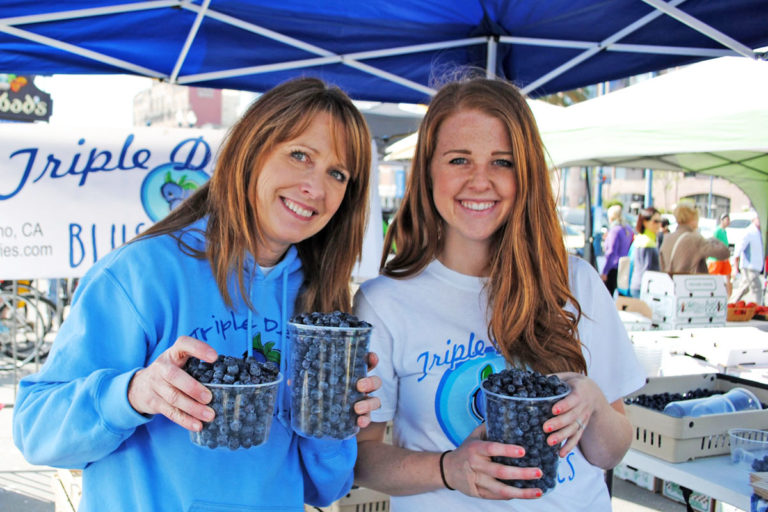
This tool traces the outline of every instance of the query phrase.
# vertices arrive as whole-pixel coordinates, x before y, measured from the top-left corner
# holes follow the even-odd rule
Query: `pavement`
[[[0,370],[0,448],[0,512],[56,512],[53,487],[56,468],[30,465],[23,457],[12,441],[12,425],[13,406],[15,402],[15,380],[34,371],[33,365],[27,365],[14,376],[11,370]],[[685,506],[668,499],[659,494],[653,493],[629,482],[614,478],[612,504],[615,512],[685,512]],[[10,361],[0,357],[0,369]]]

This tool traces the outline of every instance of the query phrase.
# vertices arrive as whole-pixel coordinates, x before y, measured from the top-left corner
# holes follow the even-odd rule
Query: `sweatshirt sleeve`
[[[128,385],[135,372],[146,365],[148,349],[146,330],[144,325],[124,290],[107,271],[103,270],[91,279],[81,282],[68,317],[59,331],[47,360],[40,371],[21,380],[13,416],[13,436],[15,444],[30,463],[61,467],[80,468],[111,453],[140,426],[151,419],[133,410],[127,398]]]
[[[307,438],[298,436],[299,450],[303,467],[304,489],[304,502],[310,505],[318,507],[324,507],[345,496],[351,489],[354,475],[353,471],[357,455],[357,443],[354,437],[342,441]]]
[[[723,242],[716,238],[706,239],[702,238],[702,257],[713,257],[719,260],[727,259],[730,255],[730,250]]]

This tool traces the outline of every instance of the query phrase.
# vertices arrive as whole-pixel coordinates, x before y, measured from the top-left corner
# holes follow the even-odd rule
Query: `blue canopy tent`
[[[719,56],[732,55],[763,58],[754,51],[768,44],[768,0],[547,0],[400,0],[396,2],[335,0],[136,0],[0,0],[0,70],[7,73],[40,74],[130,73],[187,85],[261,91],[298,74],[312,74],[340,86],[356,99],[395,102],[427,102],[434,89],[434,80],[459,64],[485,68],[488,74],[512,80],[532,97]]]
[[[59,0],[0,0],[0,72],[22,74],[137,74],[184,85],[262,91],[297,75],[315,75],[344,89],[353,99],[392,102],[427,103],[441,77],[462,66],[473,66],[512,81],[532,97],[721,56],[738,55],[754,59],[767,58],[759,49],[768,45],[768,0],[410,0],[361,2],[349,0]]]

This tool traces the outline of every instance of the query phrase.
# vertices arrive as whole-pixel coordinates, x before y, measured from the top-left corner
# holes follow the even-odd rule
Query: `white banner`
[[[95,261],[162,218],[175,206],[209,178],[224,130],[147,128],[118,129],[91,128],[62,129],[39,124],[0,123],[0,279],[20,279],[81,277]]]

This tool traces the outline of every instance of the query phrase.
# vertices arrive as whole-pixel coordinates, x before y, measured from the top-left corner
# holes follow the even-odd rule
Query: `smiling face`
[[[444,222],[444,244],[443,255],[480,255],[487,260],[491,238],[506,222],[516,196],[516,182],[511,143],[505,125],[498,119],[477,110],[460,110],[444,119],[438,130],[436,146],[430,162],[430,174],[433,186],[432,194],[435,205]]]
[[[293,139],[278,144],[265,160],[258,176],[257,193],[255,200],[262,237],[258,243],[256,260],[261,265],[270,266],[278,262],[289,246],[311,237],[322,230],[338,209],[344,197],[350,175],[336,149],[332,135],[333,125],[331,115],[321,112],[311,122],[306,130]],[[344,148],[338,148],[342,154]]]

